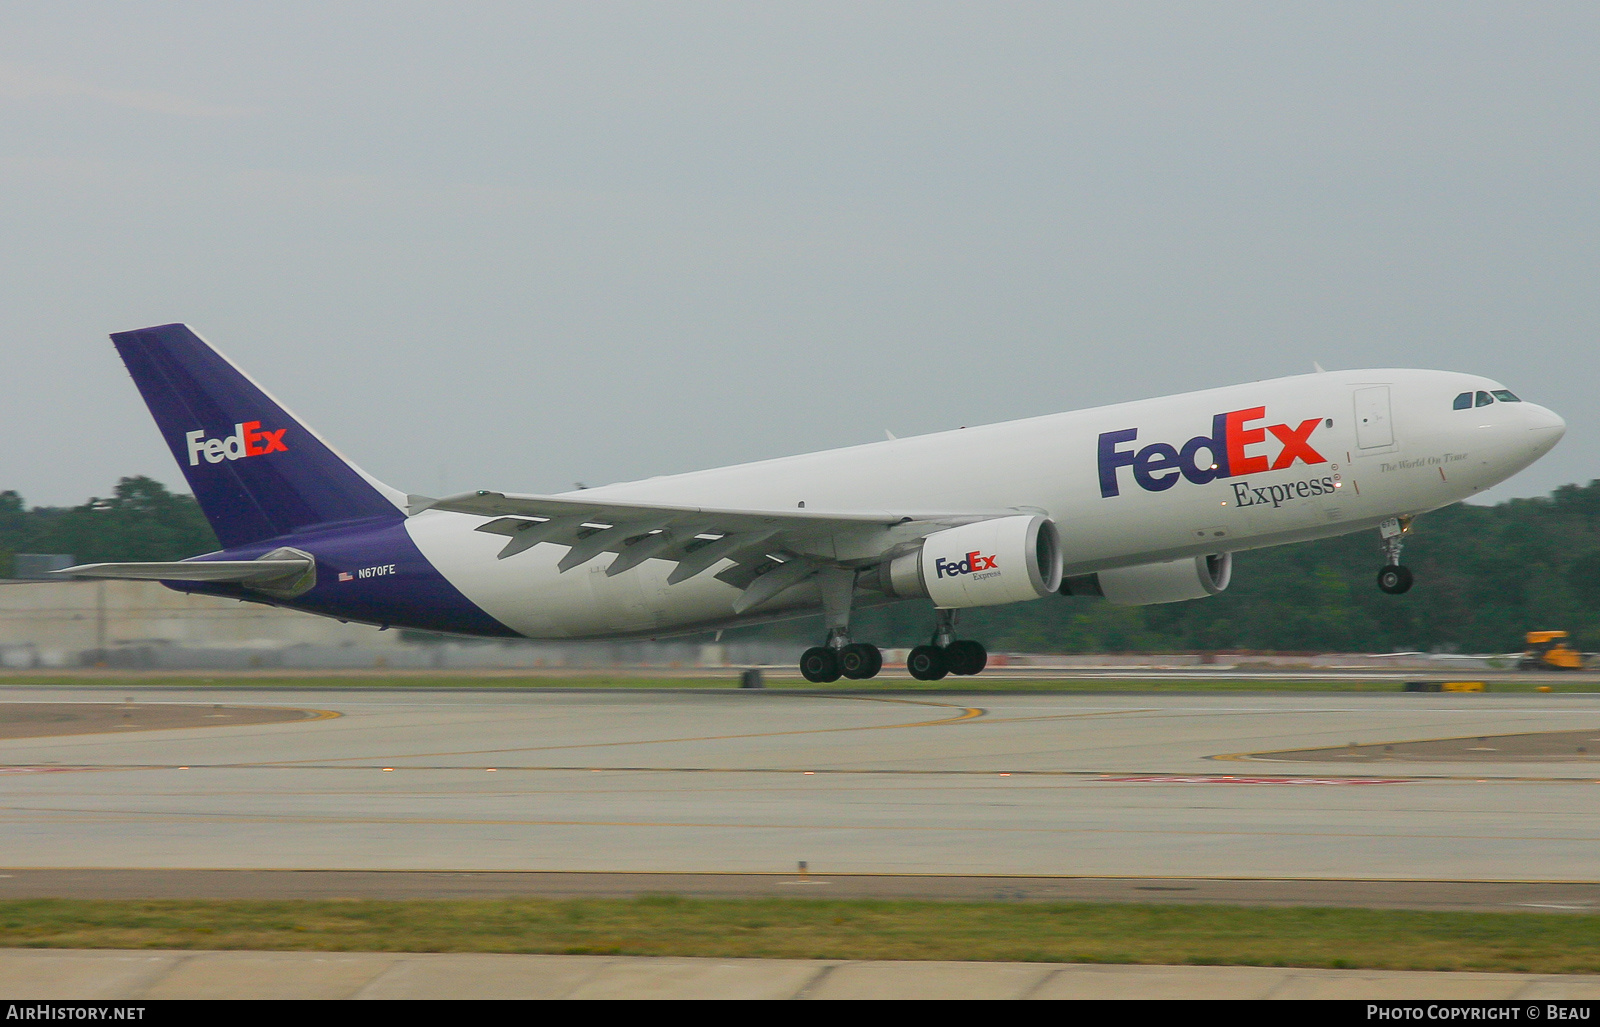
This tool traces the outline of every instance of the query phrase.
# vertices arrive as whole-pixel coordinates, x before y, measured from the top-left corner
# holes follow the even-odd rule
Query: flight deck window
[[[1494,401],[1493,397],[1488,393],[1483,391],[1478,391],[1476,394],[1475,406],[1480,407],[1491,405]]]
[[[1472,405],[1472,401],[1473,397],[1471,392],[1464,392],[1455,397],[1453,404],[1453,409],[1457,410],[1470,409]]]
[[[1511,392],[1507,390],[1495,390],[1492,394],[1496,399],[1502,402],[1522,402],[1519,398]]]

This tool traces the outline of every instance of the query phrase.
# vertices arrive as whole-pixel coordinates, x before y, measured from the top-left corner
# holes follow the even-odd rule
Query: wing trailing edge
[[[605,572],[612,577],[653,558],[676,563],[667,584],[688,580],[727,560],[735,564],[716,576],[743,592],[734,605],[736,613],[752,609],[806,580],[825,566],[858,569],[879,563],[933,532],[960,525],[1018,514],[1018,509],[951,511],[832,511],[812,509],[729,509],[610,500],[592,494],[544,496],[478,491],[438,499],[422,496],[408,497],[412,517],[429,510],[488,518],[474,530],[508,538],[497,558],[504,560],[546,542],[568,547],[557,566],[564,573],[608,553],[616,556]]]

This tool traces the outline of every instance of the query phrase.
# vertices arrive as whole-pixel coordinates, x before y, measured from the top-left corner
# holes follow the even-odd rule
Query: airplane
[[[552,639],[658,637],[823,612],[825,637],[801,656],[800,671],[811,682],[872,678],[883,666],[881,649],[850,634],[852,609],[912,599],[933,601],[931,640],[906,656],[909,675],[923,682],[982,672],[988,661],[982,643],[955,635],[960,609],[1088,594],[1129,606],[1215,596],[1229,586],[1234,552],[1377,529],[1384,558],[1377,584],[1384,593],[1404,594],[1414,581],[1400,554],[1413,518],[1488,489],[1531,464],[1562,439],[1565,421],[1487,378],[1458,372],[1388,369],[1315,373],[547,495],[481,490],[443,497],[401,494],[349,461],[186,325],[170,324],[110,336],[224,549],[179,562],[86,564],[57,572],[67,577],[157,580],[179,591],[248,600],[356,622],[482,637]]]

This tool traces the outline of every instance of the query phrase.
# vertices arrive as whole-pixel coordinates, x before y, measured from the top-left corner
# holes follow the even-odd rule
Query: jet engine
[[[1112,603],[1120,605],[1151,605],[1206,597],[1225,591],[1231,579],[1232,553],[1225,553],[1121,568],[1067,578],[1060,587],[1061,595],[1102,596]]]
[[[961,608],[1012,603],[1046,597],[1060,588],[1062,561],[1058,533],[1052,520],[1040,515],[1016,515],[977,522],[932,533],[919,541],[915,548],[881,564],[860,583],[894,598],[931,598],[937,608]]]

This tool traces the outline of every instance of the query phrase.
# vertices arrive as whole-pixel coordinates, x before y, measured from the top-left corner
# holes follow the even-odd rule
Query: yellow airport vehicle
[[[1567,646],[1568,631],[1529,631],[1526,636],[1527,649],[1518,664],[1519,669],[1531,669],[1581,670],[1584,665],[1585,655]]]

